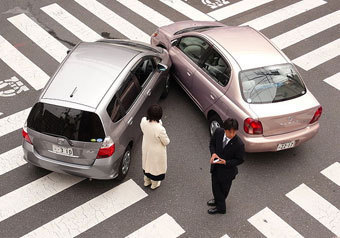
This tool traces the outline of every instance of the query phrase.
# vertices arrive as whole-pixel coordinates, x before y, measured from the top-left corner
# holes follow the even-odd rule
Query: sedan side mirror
[[[157,66],[157,70],[163,72],[167,70],[169,68],[167,66],[161,63],[158,63]]]
[[[171,41],[171,46],[177,46],[179,41],[178,39],[175,39]]]

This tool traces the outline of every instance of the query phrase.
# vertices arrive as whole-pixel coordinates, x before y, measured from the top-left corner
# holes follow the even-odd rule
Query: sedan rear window
[[[100,119],[97,114],[90,112],[59,106],[38,102],[33,107],[27,120],[27,127],[38,132],[58,137],[59,136],[71,140],[89,142],[101,141],[104,140],[105,136],[104,130]]]
[[[299,77],[297,73],[291,64],[286,64],[284,65],[277,65],[265,67],[243,71],[240,72],[240,82],[242,95],[245,101],[252,104],[269,103],[283,101],[295,98],[300,96],[306,93],[306,89],[302,81]]]

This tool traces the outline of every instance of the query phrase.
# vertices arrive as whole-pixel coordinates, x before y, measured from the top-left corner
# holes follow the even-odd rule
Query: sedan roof
[[[281,53],[263,36],[258,32],[252,28],[247,26],[241,27],[225,26],[227,27],[220,27],[209,30],[202,33],[217,42],[231,54],[238,63],[242,70],[244,70],[266,66],[287,63],[287,62]]]
[[[83,42],[78,45],[64,63],[56,74],[54,78],[43,96],[44,99],[60,100],[96,108],[99,103],[108,90],[122,71],[127,65],[140,51],[135,50],[127,47],[99,42],[85,43]]]

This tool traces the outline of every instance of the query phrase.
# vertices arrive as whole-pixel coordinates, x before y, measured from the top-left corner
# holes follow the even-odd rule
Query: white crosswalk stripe
[[[285,195],[289,198],[299,206],[327,228],[337,236],[340,236],[340,211],[334,206],[310,188],[304,184],[302,184],[296,188]]]
[[[299,238],[304,237],[301,235],[293,228],[277,215],[271,210],[267,207],[262,210],[247,220],[265,236],[271,238]]]
[[[166,0],[159,0],[163,3],[170,7],[179,12],[190,19],[200,21],[215,21],[215,19],[200,11],[188,4],[183,1],[179,0],[170,0],[172,1]]]
[[[71,32],[73,34],[78,38],[83,41],[92,42],[102,38],[102,37],[90,28],[75,17],[61,7],[56,3],[40,8],[42,10],[61,25]]]
[[[166,213],[161,216],[144,226],[126,237],[127,238],[175,238],[185,233],[184,229],[170,216]]]
[[[279,48],[283,49],[288,47],[303,40],[334,26],[340,24],[340,11],[337,11],[332,13],[312,21],[305,24],[271,39]]]
[[[41,202],[46,199],[66,189],[83,180],[83,178],[55,173],[51,173],[30,183],[11,192],[0,197],[0,222],[36,204]]]
[[[324,78],[324,82],[325,82],[332,86],[340,91],[340,72],[332,76],[325,79]]]
[[[338,56],[339,56],[340,40],[340,39],[338,39],[321,47],[312,51],[293,60],[294,63],[300,67],[307,71]]]
[[[7,19],[10,20],[9,21],[36,44],[40,47],[56,60],[60,62],[64,59],[67,53],[68,48],[64,46],[64,45],[54,38],[47,32],[43,29],[36,23],[24,14],[21,14]]]
[[[221,237],[222,238],[231,238],[226,234]]]
[[[270,2],[274,0],[243,0],[238,2],[210,12],[209,11],[208,15],[217,20],[220,21],[236,15],[252,9],[262,5]]]
[[[325,169],[321,171],[322,174],[335,183],[339,186],[340,186],[340,164],[339,162],[335,162],[335,163]]]
[[[74,237],[80,234],[117,213],[148,196],[148,195],[131,179],[98,196],[74,209],[25,235],[24,237],[65,237]]]
[[[118,15],[102,4],[95,0],[75,0],[76,2],[89,11],[115,29],[127,37],[133,40],[136,40],[146,42],[150,42],[150,36],[123,18]]]
[[[2,154],[0,154],[0,175],[4,174],[10,171],[27,163],[23,158],[23,148],[20,146],[19,146],[15,148]]]
[[[144,18],[148,21],[159,27],[166,25],[172,24],[174,22],[169,19],[153,9],[148,6],[137,0],[116,0],[119,2],[123,5],[127,7],[134,12]]]
[[[26,120],[28,116],[31,109],[32,108],[28,108],[24,110],[23,110],[8,116],[0,119],[0,137],[19,129],[23,127]]]
[[[242,24],[243,25],[248,25],[258,30],[260,30],[264,29],[281,22],[315,8],[327,3],[323,0],[302,0],[302,1],[292,4],[288,6],[275,11],[257,18],[255,19]]]
[[[0,59],[3,61],[11,68],[17,73],[29,84],[36,90],[42,89],[45,85],[49,78],[50,77],[30,60],[19,51],[4,38],[0,34]]]

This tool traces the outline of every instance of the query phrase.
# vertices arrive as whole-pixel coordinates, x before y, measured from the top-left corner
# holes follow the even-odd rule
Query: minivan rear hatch
[[[82,165],[92,165],[96,158],[99,150],[105,137],[104,129],[101,121],[98,115],[96,113],[39,102],[34,105],[27,120],[28,131],[35,150],[39,155],[55,160],[70,163]]]

